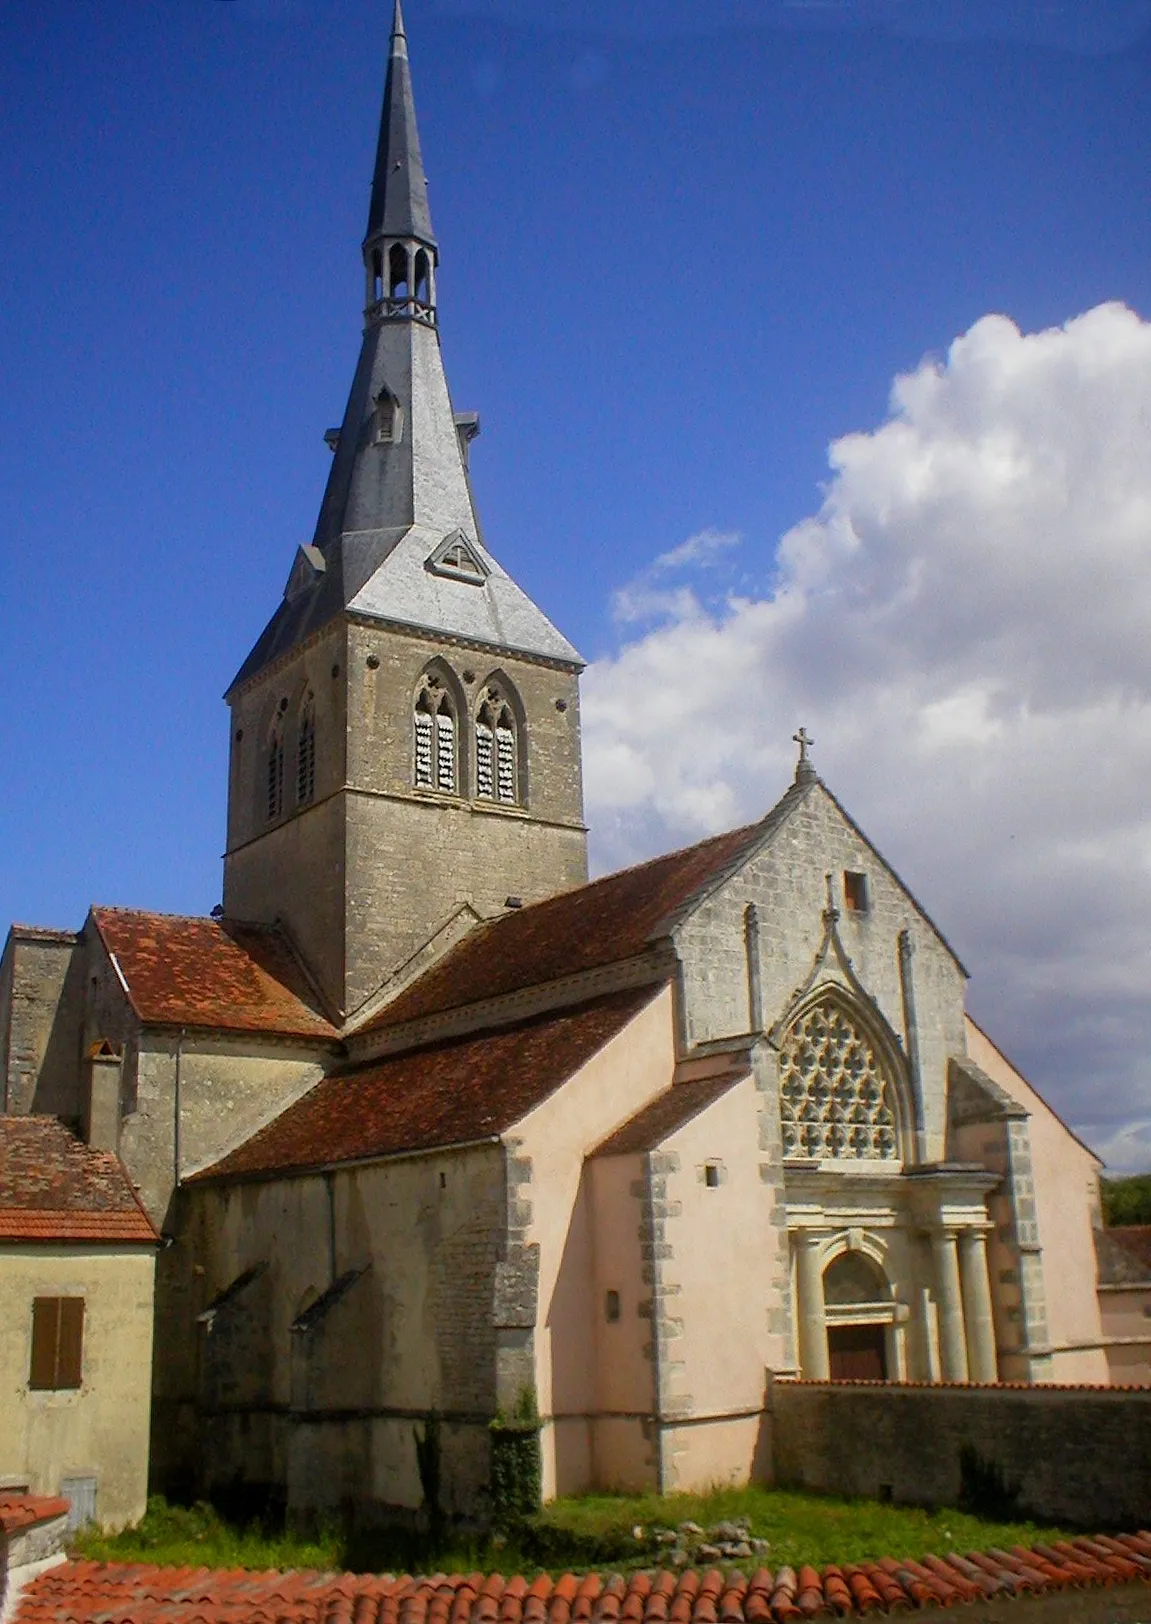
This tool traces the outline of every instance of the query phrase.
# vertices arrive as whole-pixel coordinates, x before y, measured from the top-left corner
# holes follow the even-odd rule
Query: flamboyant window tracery
[[[481,798],[494,800],[507,804],[517,804],[520,800],[519,785],[517,725],[511,705],[497,685],[489,686],[476,718],[475,731],[476,766],[476,795]]]
[[[433,673],[425,674],[418,691],[414,709],[414,781],[417,786],[454,794],[458,788],[457,720],[454,704],[441,679]]]
[[[838,1000],[826,998],[809,1007],[789,1029],[782,1046],[780,1066],[780,1099],[784,1154],[824,1159],[897,1160],[900,1154],[891,1094],[892,1082],[871,1038],[850,1016]]]

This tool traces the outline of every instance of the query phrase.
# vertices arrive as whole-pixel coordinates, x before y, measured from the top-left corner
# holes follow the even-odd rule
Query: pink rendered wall
[[[1055,1352],[1052,1362],[1052,1380],[1058,1383],[1108,1383],[1109,1371],[1096,1288],[1096,1262],[1092,1229],[1098,1218],[1098,1158],[1082,1144],[974,1022],[966,1020],[967,1051],[971,1059],[1030,1113],[1029,1129],[1050,1342]]]
[[[671,989],[664,986],[641,1012],[558,1090],[520,1122],[508,1137],[519,1141],[516,1155],[532,1161],[532,1180],[520,1193],[531,1203],[531,1220],[525,1239],[540,1245],[539,1306],[536,1336],[536,1394],[545,1425],[542,1437],[545,1498],[586,1488],[593,1480],[592,1414],[597,1410],[595,1324],[602,1309],[596,1284],[597,1270],[612,1272],[611,1257],[594,1262],[589,1178],[585,1173],[585,1157],[671,1082],[675,1064]],[[619,1231],[620,1277],[635,1264],[628,1259],[627,1223]],[[614,1244],[611,1231],[600,1236],[601,1248]]]
[[[664,1311],[679,1324],[679,1333],[668,1343],[664,1409],[673,1413],[682,1408],[685,1422],[664,1433],[664,1482],[669,1489],[701,1490],[716,1482],[749,1480],[766,1448],[762,1410],[767,1369],[786,1363],[781,1335],[769,1331],[768,1315],[773,1303],[773,1272],[779,1248],[787,1245],[786,1230],[771,1224],[774,1189],[760,1177],[758,1098],[753,1077],[745,1076],[662,1144],[657,1154],[674,1159],[667,1180],[669,1257],[661,1264],[661,1283],[668,1291]],[[709,1163],[716,1167],[719,1183],[709,1187],[704,1173]]]

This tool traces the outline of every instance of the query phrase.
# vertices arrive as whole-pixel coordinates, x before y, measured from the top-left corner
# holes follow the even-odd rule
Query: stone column
[[[940,1345],[943,1381],[948,1382],[964,1382],[968,1380],[967,1350],[955,1230],[940,1229],[932,1231],[931,1237],[938,1297]]]
[[[797,1284],[799,1327],[799,1359],[802,1376],[807,1379],[825,1381],[829,1379],[830,1373],[826,1327],[822,1269],[819,1255],[820,1239],[812,1233],[802,1230],[795,1233],[797,1261]]]
[[[962,1231],[959,1238],[959,1254],[964,1314],[967,1331],[967,1350],[971,1381],[993,1384],[998,1377],[993,1315],[988,1270],[985,1232],[971,1227]]]

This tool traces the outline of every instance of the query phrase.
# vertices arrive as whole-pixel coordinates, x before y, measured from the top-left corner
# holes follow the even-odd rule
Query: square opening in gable
[[[868,911],[869,903],[867,878],[864,873],[856,871],[844,871],[843,879],[845,904],[848,911],[860,913]]]

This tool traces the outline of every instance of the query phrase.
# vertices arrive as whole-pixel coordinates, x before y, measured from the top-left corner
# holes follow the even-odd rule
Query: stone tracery
[[[896,1122],[889,1095],[890,1082],[872,1039],[851,1018],[838,1000],[824,997],[807,1009],[789,1028],[782,1046],[780,1069],[780,1100],[784,1154],[822,1159],[897,1160],[899,1155]]]

